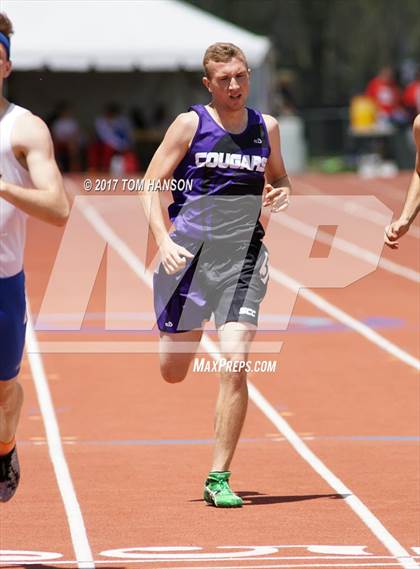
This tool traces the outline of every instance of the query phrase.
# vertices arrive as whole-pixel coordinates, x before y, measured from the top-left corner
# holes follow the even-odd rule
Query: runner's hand
[[[290,189],[287,187],[281,187],[275,188],[270,184],[266,184],[264,189],[265,195],[263,202],[263,206],[271,206],[271,211],[274,213],[280,212],[288,207],[290,202]]]
[[[176,244],[168,235],[161,243],[160,248],[161,261],[166,273],[170,275],[175,274],[185,268],[187,259],[193,259],[195,256],[182,246]]]
[[[384,241],[386,245],[393,249],[397,249],[399,246],[398,239],[404,235],[408,231],[410,224],[407,219],[400,219],[394,222],[390,225],[385,228],[385,232]]]

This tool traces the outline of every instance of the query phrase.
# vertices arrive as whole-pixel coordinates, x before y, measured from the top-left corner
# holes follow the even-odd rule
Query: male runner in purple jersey
[[[259,221],[261,206],[270,206],[273,213],[283,210],[289,203],[290,185],[281,155],[278,123],[275,119],[245,106],[249,90],[250,71],[244,54],[238,47],[228,43],[217,43],[207,49],[203,62],[205,73],[203,83],[213,98],[209,105],[194,105],[189,112],[179,115],[169,128],[145,175],[144,188],[151,188],[158,182],[168,179],[193,181],[191,191],[173,191],[174,202],[168,208],[174,231],[169,234],[165,227],[158,194],[148,190],[142,197],[149,223],[160,250],[161,263],[154,277],[155,310],[160,331],[160,362],[162,377],[171,384],[183,380],[202,337],[202,322],[214,314],[223,358],[231,362],[242,362],[246,360],[257,326],[259,305],[265,294],[268,277],[268,253],[262,242],[264,231]],[[215,421],[215,448],[212,468],[205,483],[204,501],[219,507],[241,507],[244,501],[229,488],[229,468],[245,418],[248,399],[246,371],[234,367],[222,372]],[[188,352],[176,350],[181,344],[190,346]]]

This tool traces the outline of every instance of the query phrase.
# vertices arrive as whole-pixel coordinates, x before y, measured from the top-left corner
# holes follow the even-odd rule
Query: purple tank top
[[[250,239],[262,239],[264,231],[259,219],[261,211],[261,198],[265,182],[265,168],[270,152],[269,138],[261,112],[248,108],[248,123],[246,129],[240,134],[229,133],[217,124],[203,105],[195,105],[190,108],[199,115],[198,127],[189,149],[172,176],[176,182],[175,188],[181,187],[180,180],[185,181],[186,187],[184,191],[176,189],[172,192],[174,202],[169,206],[169,215],[177,233],[201,240],[226,240],[238,242]]]

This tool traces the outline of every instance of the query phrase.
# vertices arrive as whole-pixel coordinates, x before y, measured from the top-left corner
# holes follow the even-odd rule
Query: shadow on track
[[[324,494],[302,495],[280,496],[272,496],[250,491],[240,491],[236,493],[244,500],[246,505],[260,505],[282,503],[295,502],[318,499],[343,499],[349,496],[349,494]]]
[[[318,499],[344,499],[351,495],[349,494],[324,494],[302,495],[280,496],[271,496],[252,491],[240,491],[236,494],[242,498],[243,498],[245,505],[262,505],[282,503],[295,502]],[[203,502],[202,498],[195,500],[190,500],[190,502]]]

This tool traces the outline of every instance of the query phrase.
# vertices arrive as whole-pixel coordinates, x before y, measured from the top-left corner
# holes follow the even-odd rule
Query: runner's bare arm
[[[153,190],[157,183],[171,178],[175,169],[185,155],[198,125],[198,115],[194,112],[187,112],[179,115],[171,125],[165,135],[164,139],[154,155],[144,176],[144,191],[141,195],[142,203],[149,225],[159,247],[164,267],[168,274],[172,274],[182,269],[185,265],[185,259],[194,257],[185,249],[175,244],[169,237],[165,224],[162,212],[159,192]]]
[[[413,124],[413,135],[416,147],[416,161],[415,166],[416,172],[420,178],[420,113],[416,118]]]
[[[265,194],[263,202],[263,206],[271,206],[271,211],[276,213],[286,208],[289,204],[291,189],[291,185],[285,167],[281,153],[280,135],[278,123],[276,119],[269,115],[263,115],[269,137],[271,151],[266,168],[266,179]]]
[[[28,113],[18,119],[12,135],[12,146],[18,160],[28,171],[35,188],[24,188],[10,183],[6,180],[0,179],[0,196],[29,215],[55,225],[62,225],[66,222],[69,212],[69,207],[63,184],[62,178],[55,160],[52,141],[48,128],[41,119]]]
[[[418,115],[414,121],[413,130],[413,135],[416,146],[416,158],[415,169],[407,193],[403,209],[398,220],[395,221],[385,229],[385,243],[392,248],[398,248],[398,238],[402,237],[409,229],[420,209],[420,115]]]
[[[407,195],[400,218],[407,221],[410,225],[415,218],[420,208],[420,115],[418,115],[413,125],[413,136],[416,147],[416,155],[415,170],[408,190]]]

